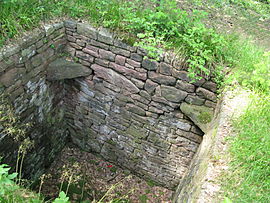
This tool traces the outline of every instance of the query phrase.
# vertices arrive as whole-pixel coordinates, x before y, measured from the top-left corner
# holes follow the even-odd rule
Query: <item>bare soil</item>
[[[151,181],[146,181],[115,165],[102,159],[102,158],[88,152],[82,151],[72,146],[67,146],[61,153],[51,166],[47,172],[46,175],[42,176],[43,182],[41,192],[46,198],[48,200],[56,198],[58,196],[60,188],[62,187],[62,191],[66,192],[66,191],[72,202],[111,202],[111,201],[115,202],[154,203],[170,203],[172,197],[173,191],[156,185]]]

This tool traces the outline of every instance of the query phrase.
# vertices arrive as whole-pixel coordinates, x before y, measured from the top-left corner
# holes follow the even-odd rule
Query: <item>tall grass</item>
[[[230,77],[228,77],[227,82],[230,83],[236,81],[241,85],[250,89],[257,92],[261,92],[267,95],[270,91],[270,52],[267,52],[262,48],[255,44],[255,42],[250,38],[243,38],[238,36],[232,35],[227,35],[227,40],[228,44],[227,48],[223,50],[232,68]]]
[[[223,189],[225,193],[224,195],[228,197],[234,202],[261,202],[263,203],[270,202],[270,127],[270,53],[252,43],[248,40],[239,39],[237,40],[232,40],[227,55],[237,53],[237,55],[230,58],[235,65],[227,82],[239,83],[243,87],[251,90],[251,101],[247,109],[242,116],[233,122],[234,128],[237,132],[237,136],[230,139],[230,154],[231,162],[229,163],[230,167],[229,171],[226,172],[222,180]]]
[[[225,191],[225,196],[227,196],[235,202],[260,202],[265,203],[270,202],[270,158],[270,101],[269,103],[270,95],[258,94],[253,94],[252,97],[251,103],[246,112],[238,120],[234,122],[234,126],[237,131],[238,135],[232,140],[230,148],[231,156],[232,160],[230,164],[230,172],[226,174],[226,176],[223,181],[223,187]]]

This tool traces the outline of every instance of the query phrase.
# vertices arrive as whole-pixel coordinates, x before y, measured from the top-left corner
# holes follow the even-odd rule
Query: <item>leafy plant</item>
[[[54,200],[53,203],[69,203],[70,201],[69,202],[69,197],[67,197],[65,193],[62,191],[59,193],[59,197]]]
[[[9,174],[8,171],[9,173],[10,168],[8,168],[6,164],[0,164],[0,202],[6,203],[13,202],[19,202],[40,203],[42,202],[37,195],[31,192],[16,185],[15,180],[18,174],[16,173]]]

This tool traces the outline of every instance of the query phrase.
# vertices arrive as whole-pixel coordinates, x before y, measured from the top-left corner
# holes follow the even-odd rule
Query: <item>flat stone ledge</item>
[[[48,65],[47,72],[47,79],[50,80],[57,80],[70,79],[74,78],[81,77],[89,76],[92,72],[92,70],[80,64],[72,62],[73,61],[68,61],[63,58],[58,58],[60,59],[57,59]]]

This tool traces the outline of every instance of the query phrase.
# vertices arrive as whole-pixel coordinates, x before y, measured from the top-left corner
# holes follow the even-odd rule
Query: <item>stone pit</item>
[[[32,122],[33,126],[27,135],[35,142],[34,147],[26,157],[23,168],[25,177],[32,178],[39,177],[54,159],[58,152],[60,152],[67,142],[71,141],[83,150],[99,154],[105,159],[131,171],[141,177],[152,180],[168,188],[175,188],[188,170],[189,165],[203,138],[203,133],[192,120],[192,112],[187,115],[180,110],[180,104],[195,106],[209,109],[213,111],[216,105],[216,83],[203,79],[195,83],[190,83],[186,70],[182,67],[174,66],[165,56],[158,61],[147,59],[147,52],[140,48],[131,46],[121,41],[113,34],[103,29],[97,29],[88,24],[71,21],[65,21],[60,23],[46,26],[41,30],[33,31],[32,35],[14,46],[3,49],[0,55],[0,88],[1,94],[12,103],[16,113],[24,122]],[[0,137],[0,152],[5,162],[13,165],[16,161],[18,146],[13,139],[2,133]]]

